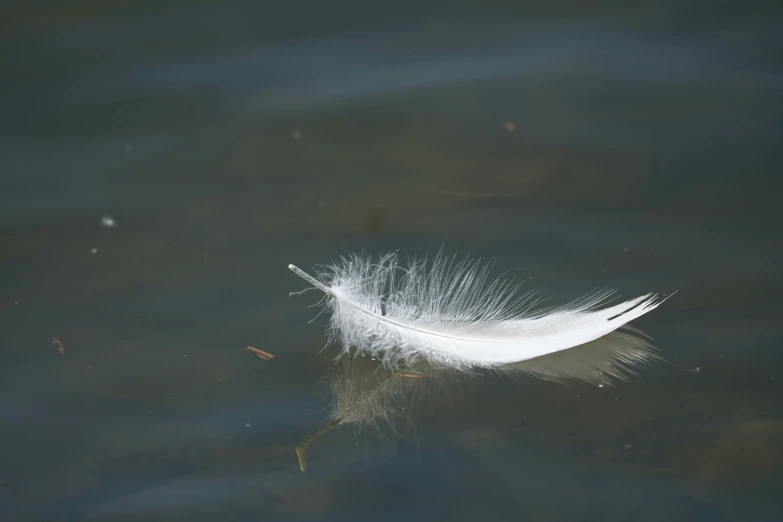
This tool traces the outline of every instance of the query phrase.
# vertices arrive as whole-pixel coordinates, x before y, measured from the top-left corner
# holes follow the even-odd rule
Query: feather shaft
[[[309,444],[322,435],[337,426],[343,421],[340,417],[329,424],[304,440],[295,447],[298,458],[301,471],[305,472],[308,466],[306,458],[307,451]]]
[[[289,263],[288,267],[291,271],[306,281],[311,284],[316,288],[322,291],[328,295],[332,296],[333,292],[327,287],[305,272],[294,265]]]

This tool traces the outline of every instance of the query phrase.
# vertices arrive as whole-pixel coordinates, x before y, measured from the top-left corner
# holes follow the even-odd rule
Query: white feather
[[[600,338],[657,307],[663,301],[655,294],[648,294],[601,310],[614,291],[598,291],[561,307],[530,312],[536,302],[534,292],[519,296],[519,286],[503,279],[487,282],[492,263],[482,265],[480,261],[458,260],[439,254],[430,260],[412,260],[406,268],[400,267],[396,253],[388,253],[375,262],[365,254],[353,254],[319,272],[322,283],[291,264],[290,269],[326,294],[324,305],[331,313],[329,339],[341,343],[344,354],[353,345],[362,353],[381,359],[391,369],[425,360],[434,366],[464,369],[474,367],[497,368],[571,348]]]

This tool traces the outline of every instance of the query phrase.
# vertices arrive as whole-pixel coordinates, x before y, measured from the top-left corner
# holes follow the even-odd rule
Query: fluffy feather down
[[[531,311],[537,303],[534,293],[520,294],[518,285],[504,279],[488,280],[492,265],[466,259],[460,260],[439,254],[432,259],[412,260],[407,267],[401,267],[396,253],[388,253],[375,262],[366,254],[353,254],[321,270],[318,274],[323,283],[308,276],[296,267],[289,268],[326,293],[324,305],[331,314],[329,339],[342,345],[344,354],[354,345],[361,353],[380,359],[387,368],[393,369],[425,360],[433,366],[466,370],[473,367],[496,368],[546,355],[590,342],[611,332],[657,307],[663,300],[653,293],[602,309],[614,292],[610,290],[598,291],[560,307]]]

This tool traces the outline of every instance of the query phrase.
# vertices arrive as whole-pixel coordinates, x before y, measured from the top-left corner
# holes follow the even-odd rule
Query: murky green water
[[[149,2],[83,2],[11,7],[0,24],[0,391],[0,520],[93,520],[652,520],[767,521],[783,519],[783,358],[780,348],[781,235],[780,188],[783,74],[779,61],[781,15],[761,2],[718,8],[707,2],[628,8],[618,3],[521,5],[398,2],[383,7],[365,3]],[[301,473],[293,446],[328,422],[333,349],[323,350],[324,318],[312,322],[314,296],[287,297],[303,285],[285,266],[329,263],[350,249],[421,255],[445,242],[447,250],[497,258],[498,272],[522,266],[557,303],[600,286],[618,287],[625,296],[679,290],[676,296],[639,322],[666,359],[631,382],[602,388],[487,376],[441,383],[418,398],[398,432],[383,439],[348,427],[331,431],[311,444],[308,471]],[[248,344],[279,356],[265,362],[244,351]],[[62,356],[51,342],[55,336],[66,346]],[[99,226],[106,213],[117,227]]]

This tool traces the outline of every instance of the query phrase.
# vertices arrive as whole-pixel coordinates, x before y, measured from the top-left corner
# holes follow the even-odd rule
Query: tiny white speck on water
[[[601,388],[604,386],[603,384],[599,384],[598,387]]]
[[[292,129],[291,134],[292,138],[297,141],[301,141],[303,137],[303,136],[302,132],[298,129]]]
[[[245,423],[245,427],[248,428],[252,427],[251,426],[251,424],[249,423]]]
[[[627,252],[628,250],[628,249],[626,246],[624,249],[624,252]]]
[[[91,254],[97,254],[98,250],[97,248],[91,248],[90,251]]]
[[[114,219],[109,215],[103,215],[100,221],[100,225],[105,228],[112,228],[116,227],[116,223]]]
[[[629,449],[633,448],[633,444],[625,444],[624,447],[625,450],[629,450]]]
[[[16,305],[19,305],[19,301],[14,301],[15,306]]]
[[[187,354],[184,354],[184,357],[187,357]]]

